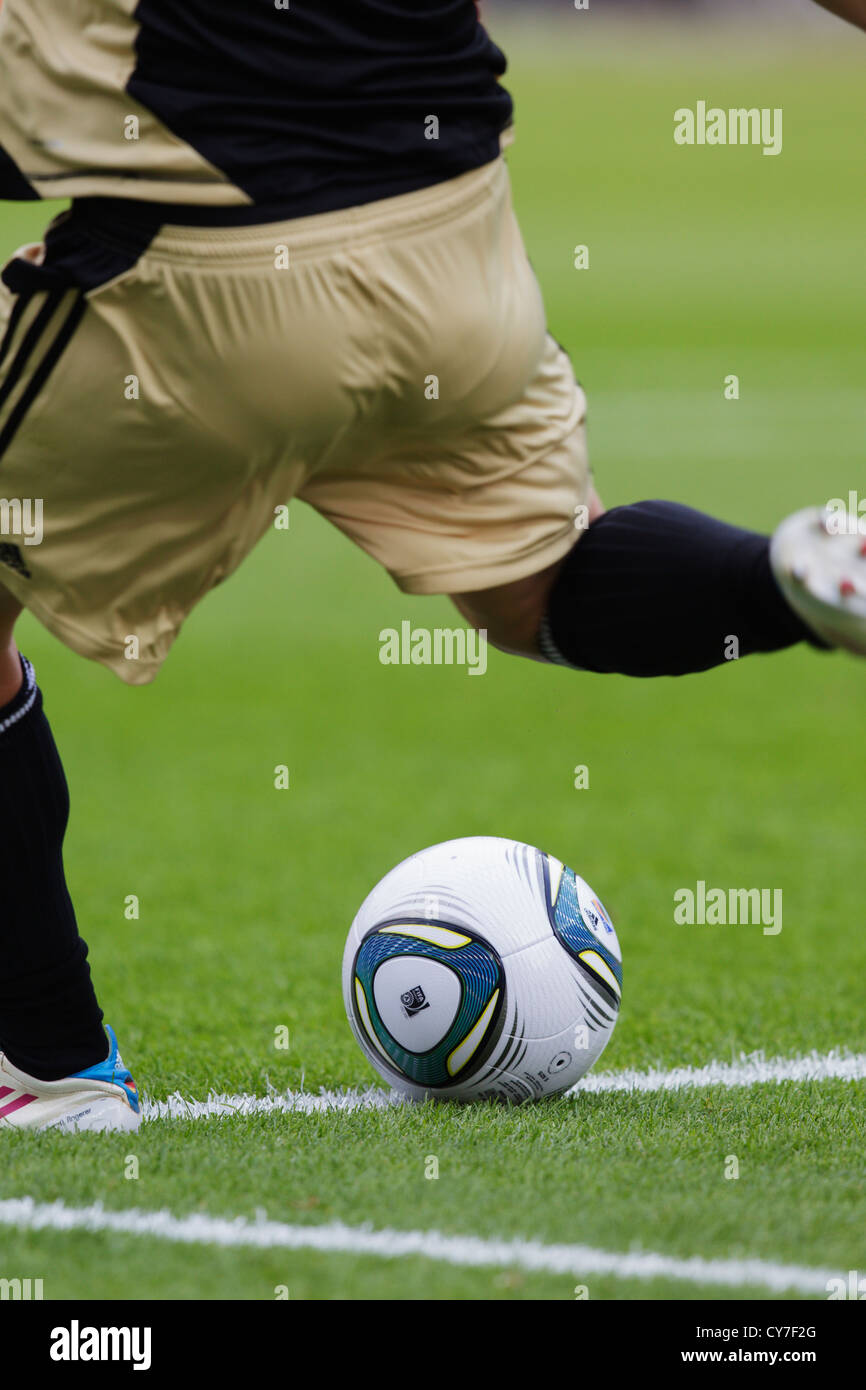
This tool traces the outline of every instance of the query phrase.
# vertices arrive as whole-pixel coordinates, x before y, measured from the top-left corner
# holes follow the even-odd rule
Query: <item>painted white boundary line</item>
[[[100,1204],[80,1208],[68,1207],[62,1201],[42,1205],[27,1197],[0,1201],[0,1225],[22,1230],[113,1232],[183,1244],[240,1248],[305,1250],[389,1258],[420,1256],[454,1266],[512,1268],[563,1276],[583,1282],[592,1277],[609,1275],[639,1280],[666,1278],[695,1284],[735,1288],[752,1287],[779,1293],[787,1291],[826,1296],[828,1281],[841,1277],[836,1271],[752,1259],[730,1260],[673,1257],[651,1252],[613,1252],[580,1245],[547,1244],[520,1239],[500,1240],[469,1236],[449,1236],[437,1231],[402,1231],[348,1226],[338,1222],[318,1226],[290,1225],[261,1218],[253,1223],[242,1218],[224,1219],[199,1213],[180,1218],[167,1211],[107,1210]]]
[[[717,1085],[725,1087],[749,1087],[757,1084],[838,1079],[850,1081],[866,1080],[866,1053],[853,1054],[835,1050],[831,1053],[768,1059],[761,1053],[743,1055],[735,1062],[712,1062],[700,1068],[684,1067],[671,1070],[654,1069],[591,1073],[567,1094],[577,1099],[583,1093],[676,1091]],[[163,1102],[143,1098],[142,1109],[145,1120],[203,1119],[208,1117],[281,1113],[312,1113],[379,1109],[403,1102],[396,1093],[371,1087],[365,1090],[272,1093],[264,1097],[247,1094],[222,1094],[212,1091],[205,1101],[193,1100],[176,1093]]]
[[[755,1084],[812,1081],[835,1079],[854,1081],[866,1079],[866,1053],[852,1054],[838,1049],[825,1054],[811,1053],[799,1056],[766,1058],[763,1053],[742,1054],[736,1062],[727,1063],[715,1061],[698,1068],[686,1067],[669,1070],[651,1069],[644,1072],[630,1071],[589,1074],[570,1093],[576,1095],[583,1091],[597,1092],[626,1091],[654,1092],[720,1085],[727,1087],[750,1086]]]

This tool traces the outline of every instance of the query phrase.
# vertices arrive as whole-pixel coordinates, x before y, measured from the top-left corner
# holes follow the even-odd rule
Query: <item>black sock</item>
[[[109,1050],[87,963],[87,947],[79,935],[64,876],[61,848],[69,812],[67,783],[30,664],[22,658],[24,684],[12,701],[0,709],[0,1047],[16,1067],[43,1080],[55,1080],[104,1060]]]
[[[788,606],[771,573],[768,538],[721,522],[679,504],[663,501],[647,501],[610,510],[593,523],[568,555],[554,585],[540,637],[541,650],[550,660],[595,672],[614,672],[641,677],[695,673],[751,653],[776,651],[802,641],[824,646]]]

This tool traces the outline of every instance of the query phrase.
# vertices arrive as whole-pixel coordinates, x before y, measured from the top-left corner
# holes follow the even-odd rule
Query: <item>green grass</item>
[[[38,673],[73,792],[67,871],[106,1013],[148,1094],[368,1084],[373,1078],[343,1018],[338,975],[344,936],[359,901],[387,868],[415,848],[453,836],[492,832],[542,845],[583,872],[611,908],[625,950],[625,1004],[603,1067],[698,1064],[761,1048],[769,1054],[863,1046],[863,668],[799,650],[680,681],[636,682],[553,671],[493,654],[484,680],[454,669],[382,667],[377,633],[405,618],[430,626],[452,622],[446,601],[407,599],[362,555],[299,505],[288,533],[273,533],[238,575],[196,611],[155,686],[132,691],[65,651],[27,617],[18,634]],[[556,335],[569,346],[590,400],[591,444],[599,488],[607,504],[667,495],[756,527],[860,484],[863,428],[862,57],[854,43],[734,53],[705,40],[656,49],[653,62],[583,32],[548,50],[522,39],[511,48],[520,137],[511,158],[516,202]],[[341,1221],[722,1257],[739,1255],[866,1271],[863,1087],[840,1082],[666,1095],[596,1095],[518,1111],[435,1108],[146,1126],[136,1138],[4,1135],[0,1195],[252,1217],[257,1207],[283,1222]],[[47,1296],[265,1298],[284,1283],[294,1298],[573,1298],[573,1280],[403,1260],[185,1248],[132,1238],[0,1231],[0,1275],[44,1276]],[[673,109],[698,100],[785,108],[785,152],[774,161],[753,150],[678,150],[672,142]],[[672,893],[697,881],[783,889],[784,930],[675,926]],[[720,1296],[723,1290],[589,1278],[592,1298]],[[45,209],[20,206],[0,212],[0,248],[38,236]],[[590,244],[591,270],[571,269],[575,243]],[[741,376],[741,400],[723,400],[727,373]],[[273,768],[288,763],[292,789],[274,790]],[[574,765],[590,766],[590,790],[573,789]],[[139,1156],[139,1180],[123,1179],[126,1154]],[[140,897],[140,920],[124,919],[126,895]],[[440,1180],[423,1179],[428,1154],[440,1158]],[[279,1024],[291,1031],[289,1052],[273,1047]],[[739,1157],[740,1180],[723,1178],[729,1154]]]

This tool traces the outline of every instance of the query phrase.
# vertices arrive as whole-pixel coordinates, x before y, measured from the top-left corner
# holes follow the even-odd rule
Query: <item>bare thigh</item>
[[[4,588],[0,585],[0,707],[6,704],[14,697],[22,683],[21,669],[14,639],[14,627],[23,606]]]
[[[488,640],[502,651],[543,661],[538,642],[538,635],[548,604],[549,595],[565,559],[524,579],[494,588],[449,596],[461,614],[474,628],[486,630]],[[589,524],[593,523],[605,510],[594,489],[590,496]]]

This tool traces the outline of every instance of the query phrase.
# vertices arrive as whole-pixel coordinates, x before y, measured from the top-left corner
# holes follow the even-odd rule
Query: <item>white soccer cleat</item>
[[[861,532],[858,517],[853,514],[818,508],[809,508],[794,514],[781,523],[771,539],[770,560],[775,579],[788,603],[801,619],[824,641],[866,657],[866,531]]]
[[[140,1105],[134,1080],[120,1058],[116,1037],[108,1027],[109,1053],[105,1061],[83,1071],[57,1081],[42,1081],[27,1074],[15,1067],[4,1054],[0,1052],[0,1128],[56,1129],[67,1132],[84,1131],[132,1131],[137,1129],[141,1121]]]

